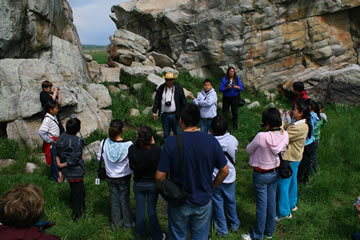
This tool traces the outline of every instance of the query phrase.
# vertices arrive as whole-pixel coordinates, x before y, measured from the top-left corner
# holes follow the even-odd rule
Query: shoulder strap
[[[102,166],[102,162],[104,161],[103,156],[103,151],[106,139],[106,137],[103,141],[102,147],[101,148],[101,152],[99,164],[99,170],[100,170]]]
[[[176,134],[177,145],[179,153],[179,158],[181,167],[181,171],[183,175],[184,173],[184,150],[183,143],[182,134],[178,134],[177,136]]]
[[[232,158],[228,152],[224,152],[225,156],[227,157],[234,167],[235,167],[235,163]]]
[[[48,116],[45,116],[45,118],[48,118],[55,122],[55,123],[59,126],[60,123],[55,120],[55,119]]]

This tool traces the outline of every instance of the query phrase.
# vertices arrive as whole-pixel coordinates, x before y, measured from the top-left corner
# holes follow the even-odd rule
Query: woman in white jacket
[[[102,141],[100,147],[98,154],[98,160],[100,160],[102,154],[104,160],[111,201],[111,208],[112,224],[114,228],[124,227],[125,228],[131,228],[133,224],[129,200],[130,198],[130,183],[132,171],[130,167],[128,156],[128,150],[132,143],[133,142],[124,140],[121,136],[123,128],[123,123],[119,120],[113,120],[110,124],[109,132],[108,133],[109,137]]]

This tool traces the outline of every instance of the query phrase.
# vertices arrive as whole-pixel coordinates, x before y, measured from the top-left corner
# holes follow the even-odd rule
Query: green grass
[[[273,239],[287,239],[298,240],[307,239],[322,240],[350,239],[351,233],[360,230],[360,225],[352,206],[356,196],[360,193],[359,183],[360,179],[359,173],[360,169],[358,138],[360,107],[334,104],[324,108],[330,122],[322,130],[318,156],[319,170],[306,187],[300,186],[298,193],[298,211],[294,213],[292,220],[285,220],[276,224],[276,231]],[[59,235],[64,239],[133,239],[132,232],[121,230],[115,231],[111,229],[109,192],[105,181],[99,185],[94,184],[95,175],[97,164],[95,160],[88,162],[85,179],[86,193],[86,216],[76,224],[72,223],[69,199],[70,195],[69,185],[65,183],[57,184],[47,179],[50,170],[38,161],[36,156],[38,151],[27,148],[21,143],[12,140],[0,139],[0,158],[14,158],[17,163],[0,171],[0,194],[18,183],[34,183],[40,185],[44,191],[46,219],[54,221],[58,224],[47,232]],[[251,110],[244,107],[239,110],[239,129],[231,132],[239,141],[239,151],[236,157],[237,178],[236,183],[236,195],[238,215],[242,224],[238,233],[231,233],[227,239],[239,239],[242,234],[250,230],[255,221],[255,198],[252,183],[252,170],[248,165],[248,155],[245,151],[246,146],[258,132],[262,112],[267,102],[265,95],[260,92],[244,92],[242,96],[261,103],[262,107]],[[152,104],[151,96],[155,89],[145,84],[140,90],[130,89],[129,93],[122,92],[112,96],[113,104],[111,108],[114,118],[123,120],[126,124],[123,137],[135,141],[138,128],[144,125],[148,125],[154,129],[161,130],[161,120],[152,121],[151,113],[147,115],[142,114],[138,117],[130,117],[128,113],[131,108],[137,108],[141,111]],[[177,81],[194,93],[200,91],[202,86],[202,79],[194,79],[186,73],[181,73]],[[167,216],[162,202],[158,203],[158,214],[162,228],[167,232]],[[33,174],[28,174],[23,171],[26,161],[34,161],[42,167]],[[85,139],[87,143],[104,138],[106,133],[97,131]],[[127,78],[122,76],[122,82],[130,86],[135,83],[144,82],[144,78]],[[290,106],[290,101],[281,97],[277,97],[278,105],[286,108]],[[136,207],[133,192],[131,192],[131,206],[134,216]],[[213,84],[216,90],[221,80],[213,78]],[[156,135],[155,142],[162,144],[162,136]],[[150,230],[148,225],[148,236],[150,240]],[[213,232],[212,239],[218,239]],[[217,95],[221,102],[221,94]]]
[[[93,57],[93,60],[100,64],[106,64],[107,62],[107,56],[108,54],[106,50],[99,50],[101,51],[96,50],[86,51],[85,49],[85,52]]]

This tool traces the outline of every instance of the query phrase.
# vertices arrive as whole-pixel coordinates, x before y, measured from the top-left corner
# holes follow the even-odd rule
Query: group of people
[[[168,178],[183,188],[188,193],[184,204],[180,206],[168,205],[168,239],[186,239],[190,234],[192,239],[208,239],[211,219],[214,223],[217,235],[225,236],[238,230],[240,223],[236,208],[235,182],[236,178],[235,157],[238,147],[238,140],[228,132],[228,124],[226,116],[217,114],[217,96],[210,80],[204,80],[203,89],[196,98],[191,94],[192,103],[187,103],[183,89],[177,84],[173,73],[165,73],[165,83],[158,88],[154,101],[153,118],[161,117],[165,142],[161,149],[155,142],[153,131],[149,126],[140,127],[135,143],[123,138],[124,125],[121,120],[112,120],[108,132],[108,137],[101,142],[97,156],[99,161],[104,160],[111,203],[111,220],[113,228],[134,228],[135,238],[140,239],[146,238],[146,208],[151,228],[152,239],[166,239],[167,237],[160,226],[156,210],[158,195],[158,188],[164,180]],[[327,120],[320,104],[308,99],[302,82],[297,82],[293,86],[295,97],[292,111],[279,110],[275,108],[266,109],[262,115],[262,124],[266,131],[259,132],[246,148],[250,156],[249,164],[253,169],[253,183],[256,200],[256,221],[251,233],[242,235],[243,239],[256,239],[271,238],[275,230],[275,221],[292,217],[291,211],[297,211],[297,182],[308,184],[310,175],[315,173],[317,168],[316,152],[320,137],[320,130]],[[78,118],[70,118],[66,124],[66,131],[62,132],[62,126],[57,117],[58,107],[61,102],[60,91],[54,94],[46,83],[43,87],[47,100],[43,105],[46,113],[38,133],[44,141],[44,149],[53,180],[60,182],[65,179],[69,182],[71,193],[72,217],[75,222],[81,217],[85,209],[85,190],[84,183],[85,165],[82,158],[83,140],[75,135],[80,131],[81,123]],[[227,113],[231,105],[233,129],[238,128],[238,102],[243,86],[234,68],[230,67],[221,82],[219,91],[223,93],[223,113]],[[289,178],[281,178],[279,174],[280,158],[288,163],[293,172]],[[130,187],[132,175],[136,206],[136,217],[134,223],[130,204]],[[181,159],[178,146],[179,138],[170,135],[171,129],[175,135],[182,134],[183,159]],[[4,196],[0,201],[0,213],[4,212],[6,201]],[[11,222],[0,219],[3,224],[18,227]],[[28,227],[33,226],[39,219],[26,222]],[[25,187],[38,188],[31,185]]]

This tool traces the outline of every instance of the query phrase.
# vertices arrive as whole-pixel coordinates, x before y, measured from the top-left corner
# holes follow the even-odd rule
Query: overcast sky
[[[74,17],[74,23],[77,29],[82,44],[106,45],[110,43],[109,36],[114,34],[116,27],[115,23],[110,19],[111,9],[112,6],[129,0],[68,0],[72,8]]]

